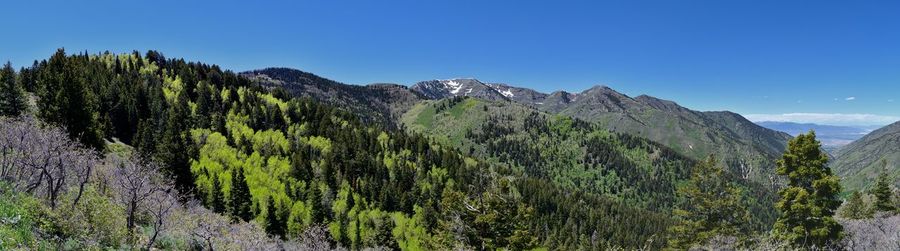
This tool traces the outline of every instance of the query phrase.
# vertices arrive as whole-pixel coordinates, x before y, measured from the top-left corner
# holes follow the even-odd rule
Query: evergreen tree
[[[776,237],[799,247],[823,247],[838,242],[842,237],[842,226],[833,219],[834,212],[840,204],[837,196],[841,189],[838,176],[833,175],[831,170],[827,165],[828,157],[821,149],[820,143],[815,139],[815,133],[811,131],[807,134],[802,134],[790,140],[786,151],[778,162],[776,172],[780,175],[785,175],[788,179],[788,186],[779,192],[781,198],[776,204],[776,208],[782,213],[774,224],[773,231]]]
[[[236,168],[232,170],[232,182],[230,198],[230,204],[229,209],[232,216],[240,220],[248,221],[252,218],[251,205],[251,195],[242,169]]]
[[[217,176],[212,176],[212,187],[209,193],[210,198],[209,199],[210,208],[216,213],[220,213],[224,212],[225,207],[224,202],[224,198],[223,194],[219,180]]]
[[[103,149],[105,145],[103,138],[103,131],[99,122],[99,108],[95,90],[91,89],[87,82],[87,70],[84,64],[85,56],[77,56],[67,57],[64,50],[60,49],[50,59],[46,66],[49,70],[39,75],[38,81],[42,86],[39,92],[41,102],[38,102],[39,114],[44,121],[65,127],[71,139],[76,139],[82,144],[98,149]]]
[[[0,71],[0,116],[5,116],[14,117],[19,115],[26,109],[26,104],[24,91],[21,86],[20,81],[16,81],[16,74],[10,63],[8,61]]]
[[[873,215],[867,204],[862,197],[862,193],[858,191],[854,191],[839,211],[839,216],[850,219],[860,219],[869,218]]]
[[[741,232],[743,224],[751,219],[749,213],[740,202],[741,191],[724,178],[724,171],[718,164],[718,160],[713,156],[709,156],[706,160],[700,161],[692,170],[690,182],[685,186],[678,188],[678,194],[684,198],[681,204],[672,212],[679,221],[676,225],[669,228],[672,236],[668,243],[670,247],[681,249],[688,249],[696,245],[705,243],[712,237],[719,235],[728,236],[736,236]]]
[[[194,183],[190,168],[190,164],[189,156],[191,156],[188,146],[189,137],[184,136],[189,130],[190,114],[187,92],[181,92],[166,113],[165,128],[162,136],[156,148],[157,152],[157,157],[161,162],[166,164],[165,171],[174,176],[176,187],[182,192],[187,194],[191,189]]]
[[[896,207],[892,199],[893,195],[891,187],[891,182],[887,168],[887,164],[886,160],[881,160],[882,169],[871,192],[875,197],[874,210],[882,212],[892,212],[896,210]]]
[[[281,214],[278,210],[275,204],[275,200],[270,196],[268,200],[267,205],[265,227],[266,232],[270,234],[282,237],[284,236],[285,225]]]

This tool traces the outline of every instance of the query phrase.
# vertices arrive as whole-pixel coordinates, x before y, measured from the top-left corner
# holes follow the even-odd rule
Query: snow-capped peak
[[[454,80],[451,80],[444,82],[444,88],[450,90],[450,93],[455,95],[456,94],[462,89],[463,85],[463,84],[458,82]]]

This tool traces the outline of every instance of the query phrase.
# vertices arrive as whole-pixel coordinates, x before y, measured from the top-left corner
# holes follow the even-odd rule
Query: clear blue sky
[[[503,82],[548,92],[559,89],[577,91],[602,83],[630,95],[649,94],[701,110],[730,110],[744,114],[820,113],[865,114],[900,117],[900,1],[606,1],[493,1],[287,1],[207,2],[184,0],[174,1],[68,1],[53,2],[17,1],[5,2],[0,10],[0,60],[10,60],[18,67],[49,56],[59,46],[71,51],[121,51],[157,49],[166,55],[217,64],[236,71],[275,66],[297,68],[347,83],[391,82],[405,84],[434,78],[472,77],[491,82]]]

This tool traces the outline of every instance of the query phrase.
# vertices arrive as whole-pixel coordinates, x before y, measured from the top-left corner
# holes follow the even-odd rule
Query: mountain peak
[[[506,100],[505,96],[486,84],[474,78],[453,78],[455,79],[435,80],[423,81],[415,84],[410,89],[421,94],[425,97],[431,99],[439,99],[460,96],[468,96],[491,100]]]

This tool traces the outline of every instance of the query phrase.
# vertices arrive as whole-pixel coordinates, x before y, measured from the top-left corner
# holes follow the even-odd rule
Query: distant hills
[[[777,122],[768,121],[756,122],[756,124],[770,129],[787,133],[793,136],[813,130],[816,132],[817,139],[821,140],[823,147],[830,149],[835,149],[848,144],[856,140],[861,138],[878,127],[860,126],[844,126],[824,125],[809,123]]]

